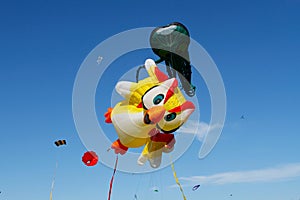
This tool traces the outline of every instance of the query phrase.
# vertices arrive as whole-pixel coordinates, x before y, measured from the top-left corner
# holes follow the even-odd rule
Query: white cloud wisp
[[[178,132],[190,134],[194,134],[197,135],[198,140],[202,142],[203,142],[207,134],[210,134],[208,133],[217,129],[222,128],[222,126],[218,124],[216,124],[210,125],[204,122],[199,122],[195,120],[188,120],[178,131]]]
[[[208,176],[197,176],[185,177],[179,178],[182,180],[188,182],[185,184],[192,185],[196,183],[199,184],[222,185],[221,184],[243,183],[264,182],[282,181],[300,177],[300,163],[295,163],[293,164],[288,164],[281,166],[270,168],[254,170],[244,171],[236,171],[221,173],[216,174]]]

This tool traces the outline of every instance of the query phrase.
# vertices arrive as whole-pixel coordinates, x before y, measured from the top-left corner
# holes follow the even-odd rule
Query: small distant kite
[[[96,165],[98,161],[98,157],[96,153],[93,151],[89,151],[85,153],[84,154],[82,157],[82,162],[87,166],[92,166]]]
[[[150,191],[157,192],[159,192],[159,187],[155,186],[154,185],[151,189],[150,187]]]
[[[239,118],[241,119],[245,119],[244,115],[243,115]]]
[[[100,64],[103,59],[103,57],[99,56],[97,60],[97,63]]]
[[[195,185],[192,189],[193,191],[197,190],[200,186],[200,183],[199,185]]]
[[[66,145],[66,140],[58,140],[54,142],[56,146]]]

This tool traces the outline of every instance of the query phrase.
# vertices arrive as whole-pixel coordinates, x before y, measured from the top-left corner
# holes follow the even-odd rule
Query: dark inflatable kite
[[[189,96],[194,96],[196,87],[191,84],[191,74],[192,74],[189,55],[188,48],[190,41],[190,35],[188,29],[182,24],[178,22],[174,22],[165,26],[158,27],[153,30],[150,36],[150,44],[152,49],[154,53],[161,58],[155,62],[158,63],[165,61],[167,67],[167,71],[170,78],[176,77],[176,73],[177,73],[181,81],[182,86],[185,92]]]

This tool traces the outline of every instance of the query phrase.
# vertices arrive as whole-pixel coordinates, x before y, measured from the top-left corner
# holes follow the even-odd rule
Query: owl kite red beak
[[[144,117],[144,123],[147,124],[153,124],[157,123],[163,118],[166,111],[164,107],[162,106],[155,106],[157,107],[153,107],[148,110],[146,110]]]

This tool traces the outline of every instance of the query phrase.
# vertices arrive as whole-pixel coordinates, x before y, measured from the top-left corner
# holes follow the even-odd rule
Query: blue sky
[[[81,163],[81,156],[86,150],[76,131],[72,114],[72,92],[75,78],[81,64],[90,51],[102,41],[115,34],[133,28],[164,25],[174,21],[180,21],[188,27],[192,37],[206,49],[218,67],[225,85],[227,98],[227,112],[225,126],[219,141],[211,153],[203,160],[198,160],[198,152],[202,142],[196,140],[185,154],[175,162],[175,167],[188,199],[251,199],[296,200],[300,198],[299,116],[300,106],[299,82],[300,44],[299,12],[300,0],[246,1],[150,1],[113,2],[109,1],[13,1],[2,2],[0,8],[0,89],[1,93],[0,116],[1,137],[0,144],[0,199],[15,200],[22,198],[36,200],[49,198],[50,188],[56,161],[58,161],[57,176],[53,199],[58,200],[106,199],[112,169],[99,164],[95,167],[89,169]],[[173,187],[175,183],[170,166],[154,173],[141,175],[117,173],[113,190],[112,199],[133,199],[135,194],[141,199],[182,199],[179,188]],[[201,111],[201,122],[208,123],[210,115],[209,94],[199,74],[193,73]],[[110,92],[119,77],[112,76],[103,89],[99,84],[96,97],[99,121],[103,120],[102,113],[109,105],[109,98],[101,96],[102,91]],[[116,61],[112,67],[119,65],[124,60],[124,67],[136,66],[148,57],[156,57],[150,50],[130,54]],[[63,137],[69,142],[66,147],[56,148],[52,142]],[[193,192],[190,188],[197,183],[201,184],[200,188]],[[158,194],[150,190],[154,186],[159,188]],[[245,116],[245,120],[240,120],[241,115]],[[114,130],[110,126],[106,130]]]

